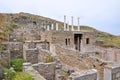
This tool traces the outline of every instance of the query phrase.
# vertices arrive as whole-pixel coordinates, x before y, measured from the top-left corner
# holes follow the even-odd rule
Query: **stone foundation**
[[[93,70],[89,70],[77,72],[73,73],[70,75],[68,80],[99,80],[98,75],[96,70],[92,69]]]
[[[49,63],[39,63],[35,65],[32,66],[41,74],[39,75],[41,75],[47,80],[55,80],[55,63],[53,62]]]
[[[34,49],[27,49],[24,54],[24,58],[26,62],[31,62],[32,64],[37,63],[38,63],[38,56],[39,52],[36,48]]]
[[[23,68],[24,72],[26,72],[30,74],[34,77],[34,80],[47,80],[41,76],[38,71],[37,71],[33,68],[31,63],[23,63]]]
[[[104,70],[104,80],[120,80],[120,65],[107,65]]]

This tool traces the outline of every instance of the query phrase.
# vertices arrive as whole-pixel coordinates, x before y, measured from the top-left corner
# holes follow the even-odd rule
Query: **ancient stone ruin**
[[[60,28],[63,27],[57,22],[50,22],[42,20],[41,21],[37,20],[28,20],[30,21],[28,25],[28,26],[30,27],[25,27],[14,29],[13,33],[10,38],[8,42],[5,42],[1,43],[5,46],[4,50],[0,52],[0,58],[5,60],[9,63],[10,59],[13,58],[22,58],[26,61],[23,65],[24,67],[24,71],[32,74],[33,75],[35,80],[119,80],[120,78],[120,65],[114,67],[114,65],[111,65],[111,67],[109,67],[109,63],[113,64],[117,64],[120,61],[118,56],[114,54],[114,58],[113,55],[109,49],[107,49],[107,53],[105,48],[100,47],[95,44],[96,42],[96,37],[95,32],[91,31],[84,31],[80,29],[80,25],[79,18],[78,19],[78,23],[77,30],[75,27],[74,29],[73,18],[72,16],[72,23],[71,27],[70,25],[66,23],[66,15],[64,18],[64,28]],[[21,21],[15,19],[13,20],[19,24],[20,24]],[[23,16],[23,21],[24,23],[28,23],[26,19],[25,21]],[[33,26],[29,26],[31,23],[32,25]],[[44,30],[39,29],[41,28],[44,29]],[[118,51],[119,54],[119,48],[117,51]],[[1,74],[1,69],[0,72]]]

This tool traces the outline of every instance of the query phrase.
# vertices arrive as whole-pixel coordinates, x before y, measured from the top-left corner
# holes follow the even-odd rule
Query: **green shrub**
[[[5,50],[7,48],[3,45],[0,45],[0,51]]]
[[[30,74],[23,72],[18,72],[15,76],[13,80],[33,80],[32,74],[31,76]]]
[[[22,59],[11,59],[11,64],[13,67],[15,71],[22,71],[23,69],[23,64],[24,60]]]
[[[4,79],[7,80],[13,80],[13,79],[15,76],[16,72],[14,70],[10,69],[5,69],[4,72]]]

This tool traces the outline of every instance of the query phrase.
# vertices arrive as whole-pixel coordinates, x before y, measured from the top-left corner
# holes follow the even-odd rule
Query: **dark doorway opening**
[[[86,38],[86,44],[89,44],[90,40],[89,42],[89,38]]]
[[[67,39],[65,39],[65,43],[67,46]]]
[[[79,51],[81,50],[81,46],[82,34],[74,34],[74,39],[75,49]]]

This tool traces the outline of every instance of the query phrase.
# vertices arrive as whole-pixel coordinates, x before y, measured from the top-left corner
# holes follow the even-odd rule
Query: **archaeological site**
[[[0,14],[0,47],[0,80],[11,80],[13,79],[9,79],[6,75],[9,73],[5,73],[4,68],[7,68],[8,70],[13,69],[11,70],[16,71],[16,64],[12,65],[12,60],[19,59],[25,60],[22,64],[22,72],[28,73],[28,74],[32,75],[32,80],[120,80],[120,49],[118,46],[106,45],[105,44],[105,40],[101,39],[97,39],[102,37],[107,38],[107,36],[104,36],[103,33],[109,35],[109,37],[114,37],[116,36],[110,34],[99,31],[90,27],[80,25],[80,18],[77,18],[78,25],[74,25],[74,22],[75,18],[71,16],[71,24],[67,23],[67,16],[64,16],[64,21],[62,22],[40,16],[35,15],[21,12],[22,13],[12,14]],[[18,79],[14,79],[12,80],[17,80]]]

